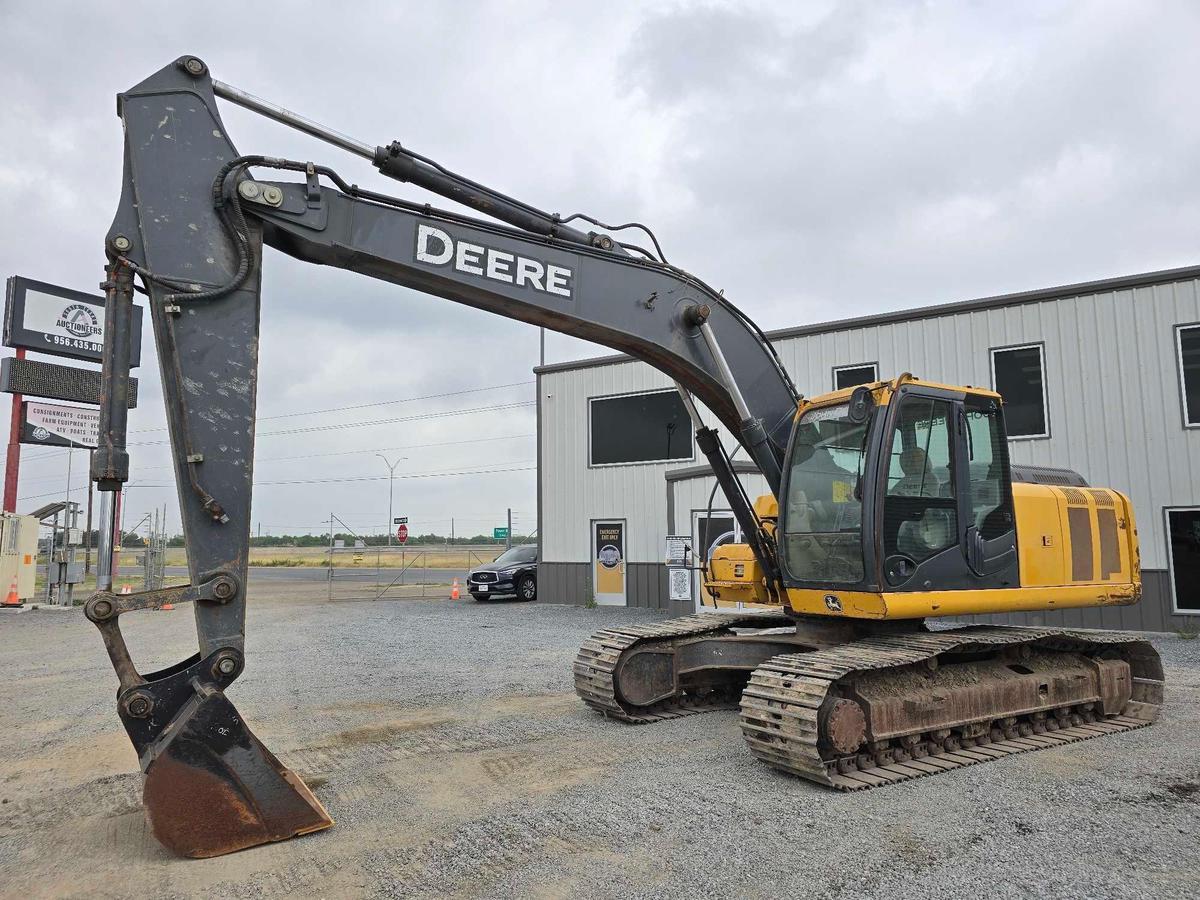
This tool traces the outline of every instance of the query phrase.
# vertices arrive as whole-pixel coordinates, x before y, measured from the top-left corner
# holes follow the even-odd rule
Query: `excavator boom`
[[[607,233],[584,232],[547,213],[465,178],[394,143],[372,148],[213,79],[202,60],[184,56],[117,98],[125,133],[124,189],[107,241],[106,322],[114,337],[104,358],[100,438],[92,473],[101,491],[117,491],[129,476],[124,398],[129,369],[119,347],[128,334],[136,278],[147,292],[159,359],[190,574],[190,585],[123,597],[112,593],[110,578],[88,602],[85,612],[100,629],[120,682],[118,710],[146,772],[145,804],[156,834],[164,844],[185,855],[208,856],[325,827],[332,822],[311,793],[256,740],[223,692],[244,670],[244,622],[255,428],[262,250],[264,243],[307,262],[336,266],[607,345],[645,360],[674,378],[693,412],[697,400],[741,442],[776,490],[798,395],[759,329],[717,291],[653,253],[619,243]],[[231,141],[217,109],[217,94],[371,159],[382,174],[423,187],[492,217],[488,221],[356,188],[325,165],[240,154]],[[162,672],[139,674],[121,635],[120,614],[182,600],[193,602],[199,653]],[[697,439],[731,496],[738,497],[738,514],[765,571],[776,573],[775,559],[714,430],[697,421]]]

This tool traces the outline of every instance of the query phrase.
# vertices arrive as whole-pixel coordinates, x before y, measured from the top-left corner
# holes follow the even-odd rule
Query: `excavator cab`
[[[1009,461],[1000,398],[993,392],[933,385],[903,375],[895,381],[855,388],[804,404],[799,409],[787,459],[778,535],[782,573],[788,588],[826,593],[832,590],[858,592],[954,590],[1009,587],[1018,583],[1016,532]]]
[[[722,605],[787,606],[795,614],[890,620],[1132,603],[1141,597],[1140,575],[1133,509],[1127,496],[1107,488],[1091,488],[1075,472],[1011,466],[1001,396],[986,389],[940,385],[904,374],[894,380],[848,389],[800,402],[784,463],[778,509],[773,498],[760,498],[755,510],[774,536],[781,586],[773,599],[763,572],[739,547],[720,547],[709,564],[709,587]]]

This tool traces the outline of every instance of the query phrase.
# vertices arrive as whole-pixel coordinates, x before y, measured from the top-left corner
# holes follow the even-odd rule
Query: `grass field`
[[[481,545],[446,548],[382,548],[370,547],[359,550],[347,549],[336,551],[335,566],[353,566],[356,556],[361,556],[360,564],[390,568],[402,568],[408,566],[462,569],[492,561],[504,550],[503,546]],[[277,547],[273,548],[250,548],[249,564],[253,566],[288,567],[325,567],[328,563],[329,549],[321,547]],[[168,548],[166,564],[170,566],[186,566],[186,556],[183,548]],[[136,551],[122,551],[120,564],[122,568],[135,566]]]

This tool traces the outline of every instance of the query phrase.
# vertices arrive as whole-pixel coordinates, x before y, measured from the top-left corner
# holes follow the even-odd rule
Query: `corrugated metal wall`
[[[860,362],[878,362],[881,378],[908,371],[922,378],[953,384],[992,386],[989,349],[1019,344],[1043,343],[1050,438],[1011,441],[1013,462],[1072,467],[1094,484],[1111,487],[1131,495],[1137,513],[1144,568],[1163,569],[1167,566],[1164,507],[1200,503],[1200,430],[1184,428],[1174,326],[1200,320],[1200,288],[1196,279],[1160,285],[870,327],[842,330],[778,341],[777,348],[801,390],[814,394],[832,389],[831,367]]]
[[[1167,569],[1164,506],[1200,505],[1200,430],[1183,428],[1174,326],[1200,321],[1200,281],[1187,279],[1157,285],[1050,299],[995,308],[948,312],[930,318],[841,328],[777,339],[778,352],[803,393],[818,394],[832,389],[832,368],[859,363],[878,363],[881,378],[909,371],[919,377],[954,384],[991,386],[990,349],[1028,343],[1043,343],[1050,438],[1012,441],[1012,461],[1075,468],[1093,484],[1113,487],[1130,495],[1136,510],[1149,589],[1165,587],[1165,577],[1152,571]],[[667,525],[665,472],[688,462],[588,469],[587,398],[672,387],[670,380],[645,364],[631,361],[540,374],[541,487],[543,560],[580,563],[590,558],[589,520],[608,516],[627,519],[627,558],[634,562],[658,561]],[[704,508],[712,482],[706,478],[677,483],[676,528],[690,530],[690,510]],[[750,491],[766,490],[757,478]],[[1167,622],[1160,609],[1154,620]]]
[[[588,468],[588,398],[673,388],[673,381],[645,364],[632,362],[539,376],[541,455],[539,466],[542,502],[542,558],[548,561],[585,562],[591,555],[589,521],[608,517],[626,520],[626,559],[632,562],[661,561],[666,524],[666,484],[664,473],[669,468],[691,464],[686,461]]]

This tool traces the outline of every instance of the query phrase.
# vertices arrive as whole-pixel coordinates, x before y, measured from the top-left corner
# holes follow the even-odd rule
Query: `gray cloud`
[[[195,52],[222,78],[370,142],[398,139],[460,171],[547,209],[652,223],[673,260],[723,288],[764,325],[779,326],[1195,262],[1200,127],[1190,107],[1200,23],[1194,4],[1126,2],[942,5],[922,3],[688,3],[594,7],[550,3],[238,4],[173,7],[131,0],[119,8],[9,1],[0,12],[7,48],[0,75],[6,101],[0,139],[0,269],[90,290],[100,279],[101,246],[119,191],[121,138],[113,97],[182,53]],[[264,416],[367,404],[529,380],[537,352],[537,331],[492,315],[271,253],[265,263],[260,409]],[[290,427],[355,423],[533,400],[532,386],[286,419],[262,421],[255,516],[268,528],[318,525],[332,510],[366,527],[386,516],[385,482],[277,486],[269,482],[384,474],[373,449],[403,447],[411,473],[527,465],[533,454],[531,407],[289,435],[269,434]],[[398,481],[397,506],[437,529],[452,515],[485,526],[512,504],[533,524],[534,474]],[[329,162],[350,180],[415,199],[436,199],[379,177],[366,163],[227,105],[222,112],[239,149]],[[60,490],[67,462],[61,453],[26,451],[22,496]],[[149,352],[131,440],[162,439],[157,373]],[[163,445],[135,447],[135,484],[169,485]],[[175,504],[170,487],[134,487],[130,517],[160,501]],[[596,354],[599,349],[568,337],[550,336],[550,359]]]

